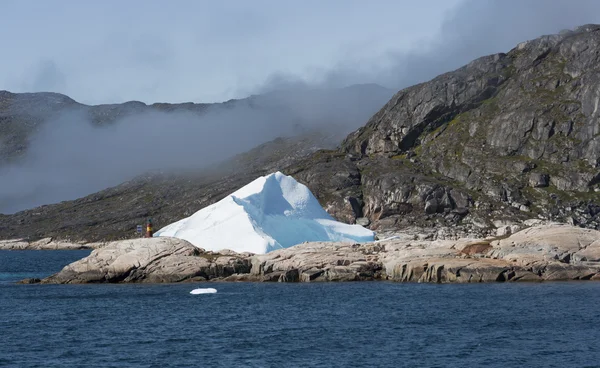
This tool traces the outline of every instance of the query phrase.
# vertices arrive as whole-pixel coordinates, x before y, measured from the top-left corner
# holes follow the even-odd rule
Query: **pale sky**
[[[13,0],[0,0],[0,35],[3,51],[0,60],[0,88],[18,92],[47,90],[64,93],[80,101],[90,103],[121,102],[125,100],[158,101],[219,101],[246,95],[258,89],[274,74],[293,75],[309,82],[319,78],[319,73],[348,61],[369,63],[364,67],[376,67],[380,57],[391,50],[406,50],[427,42],[436,35],[447,12],[462,0],[425,0],[413,1],[391,0],[327,0],[291,1],[287,0],[163,1],[147,0],[143,1]]]
[[[64,93],[81,102],[92,104],[139,100],[145,102],[207,102],[222,101],[300,82],[308,85],[335,86],[373,82],[398,89],[456,68],[479,56],[495,52],[505,52],[521,41],[586,23],[600,23],[600,1],[590,0],[238,0],[211,1],[207,0],[111,0],[95,1],[69,0],[0,0],[0,42],[2,49],[0,60],[0,88],[16,92],[51,91]]]

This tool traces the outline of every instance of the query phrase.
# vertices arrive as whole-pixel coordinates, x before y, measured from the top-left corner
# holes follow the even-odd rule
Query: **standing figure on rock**
[[[152,238],[153,236],[153,230],[152,219],[148,218],[146,224],[146,230],[145,237],[148,238]]]

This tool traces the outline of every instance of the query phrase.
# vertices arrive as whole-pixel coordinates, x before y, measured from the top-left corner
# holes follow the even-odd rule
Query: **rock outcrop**
[[[455,71],[444,74],[430,81],[400,91],[361,128],[348,136],[338,151],[320,152],[291,168],[289,173],[306,183],[333,215],[348,221],[368,217],[374,229],[390,229],[416,225],[430,228],[444,226],[459,233],[492,234],[496,229],[493,222],[507,219],[519,224],[530,217],[563,222],[600,230],[600,112],[598,108],[600,81],[597,71],[600,64],[600,26],[590,25],[556,35],[546,36],[520,44],[509,52],[482,57]]]
[[[94,249],[102,246],[102,243],[83,243],[55,240],[51,238],[44,238],[39,240],[31,242],[23,239],[0,240],[0,250],[66,250],[89,249]]]
[[[502,239],[425,240],[398,238],[363,244],[341,243],[307,243],[261,255],[243,254],[227,251],[216,253],[203,251],[182,240],[171,238],[140,239],[114,242],[93,251],[90,256],[65,267],[61,272],[40,281],[46,283],[148,282],[213,281],[252,281],[297,282],[387,280],[402,282],[455,283],[521,281],[600,280],[600,231],[563,225],[547,225],[529,228]]]
[[[250,267],[247,255],[225,252],[218,254],[204,251],[183,240],[174,238],[142,238],[109,243],[103,247],[95,250],[87,257],[64,267],[60,272],[40,281],[44,283],[96,283],[107,282],[111,283],[122,282],[167,282],[200,281],[242,273],[249,273]]]

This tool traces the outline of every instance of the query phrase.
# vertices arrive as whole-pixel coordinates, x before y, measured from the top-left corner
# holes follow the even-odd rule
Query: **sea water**
[[[226,283],[95,285],[17,285],[13,282],[24,277],[43,277],[59,270],[66,264],[85,255],[87,251],[0,251],[0,367],[267,367],[474,367],[478,366],[495,367],[600,367],[600,282],[442,285],[377,282],[309,284]],[[193,296],[189,291],[200,287],[214,287],[218,293]]]

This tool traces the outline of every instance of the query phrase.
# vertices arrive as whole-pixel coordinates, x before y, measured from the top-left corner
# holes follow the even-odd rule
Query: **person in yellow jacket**
[[[145,236],[146,238],[150,238],[153,237],[153,228],[152,219],[149,218],[146,223],[146,231]]]

